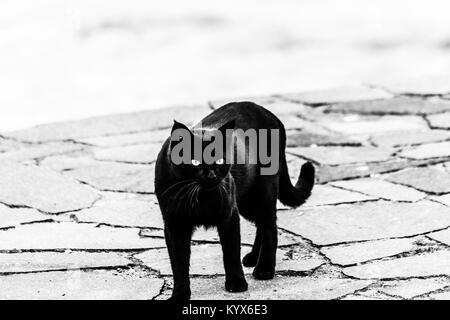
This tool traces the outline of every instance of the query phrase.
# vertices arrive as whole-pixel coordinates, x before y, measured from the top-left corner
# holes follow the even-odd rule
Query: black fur
[[[169,153],[174,143],[168,138],[160,151],[156,164],[155,189],[165,224],[165,237],[170,257],[174,280],[172,299],[190,299],[189,269],[191,236],[197,226],[217,227],[223,251],[223,257],[226,276],[225,289],[231,292],[247,291],[247,286],[240,259],[240,238],[239,215],[255,223],[257,230],[253,248],[243,259],[243,264],[248,267],[254,267],[253,276],[260,280],[273,279],[275,272],[275,260],[277,244],[276,205],[278,198],[284,204],[295,207],[304,203],[311,193],[314,182],[314,168],[310,162],[303,165],[297,184],[293,186],[290,180],[285,156],[286,136],[284,126],[276,116],[262,107],[250,102],[239,102],[228,104],[216,110],[202,120],[195,128],[211,128],[225,131],[226,128],[243,129],[279,129],[280,134],[279,149],[280,169],[276,175],[260,175],[260,164],[207,165],[203,164],[196,166],[185,164],[176,166],[171,162]],[[173,129],[185,127],[182,123],[175,122]]]

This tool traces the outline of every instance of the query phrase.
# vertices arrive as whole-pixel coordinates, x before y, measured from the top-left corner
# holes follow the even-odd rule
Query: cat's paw
[[[258,255],[252,252],[251,252],[244,256],[242,263],[245,267],[255,267],[257,263],[258,257]]]
[[[229,292],[235,292],[233,293],[239,292],[243,292],[248,290],[248,285],[245,279],[246,278],[233,278],[231,279],[227,279],[225,285],[226,290]]]
[[[174,302],[181,302],[190,300],[191,296],[191,292],[189,291],[184,291],[180,292],[173,292],[171,297],[167,300]]]
[[[258,280],[268,280],[273,279],[275,275],[275,271],[274,268],[267,268],[256,266],[256,267],[253,272],[253,277]]]

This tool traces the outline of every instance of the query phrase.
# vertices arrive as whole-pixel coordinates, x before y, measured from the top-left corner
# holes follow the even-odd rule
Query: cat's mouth
[[[215,189],[219,186],[220,182],[220,180],[213,180],[209,181],[201,181],[200,185],[202,190],[207,191],[209,191]]]

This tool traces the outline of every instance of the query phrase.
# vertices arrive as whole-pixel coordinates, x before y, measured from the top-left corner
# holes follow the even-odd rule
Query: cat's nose
[[[206,177],[208,180],[215,180],[217,177],[215,173],[213,172],[215,171],[209,171]]]

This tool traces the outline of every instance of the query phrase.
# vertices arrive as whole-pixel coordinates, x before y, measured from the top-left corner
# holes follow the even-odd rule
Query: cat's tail
[[[313,165],[309,162],[306,163],[302,166],[299,178],[295,186],[292,185],[289,174],[287,164],[285,157],[282,158],[281,164],[279,182],[279,194],[278,198],[283,204],[292,207],[297,207],[303,204],[308,198],[311,194],[314,184],[315,174],[315,170]]]

